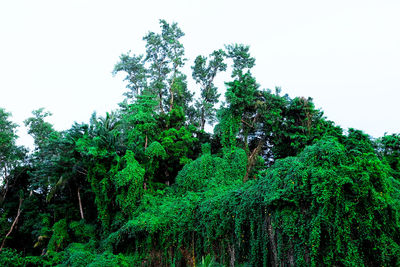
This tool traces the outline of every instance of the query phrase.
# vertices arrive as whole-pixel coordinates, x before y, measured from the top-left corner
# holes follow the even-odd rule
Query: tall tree
[[[6,112],[3,108],[0,108],[0,205],[4,200],[9,190],[10,184],[10,174],[13,169],[21,164],[23,159],[26,152],[24,148],[16,145],[16,141],[18,137],[16,131],[17,125],[10,120],[11,113]]]
[[[250,71],[255,64],[255,59],[249,55],[249,47],[244,45],[235,44],[226,46],[228,57],[232,59],[233,63],[232,77],[234,80],[226,83],[227,89],[225,96],[227,103],[227,107],[223,107],[220,112],[223,142],[225,147],[232,151],[233,147],[237,145],[242,146],[248,156],[248,163],[246,175],[243,179],[246,181],[255,162],[265,143],[265,135],[261,132],[257,126],[262,118],[261,111],[264,102],[260,99],[262,95],[258,88],[259,86]],[[240,144],[236,143],[238,136]]]
[[[219,102],[220,95],[217,88],[214,84],[214,80],[216,76],[219,71],[225,71],[227,66],[224,62],[224,58],[226,54],[222,49],[214,51],[209,57],[210,57],[207,65],[207,58],[203,56],[199,56],[195,59],[193,68],[192,76],[195,81],[200,85],[201,89],[201,95],[200,100],[196,101],[196,106],[199,111],[200,123],[200,129],[204,130],[206,122],[211,123],[215,122],[216,118],[216,113],[215,104]]]
[[[127,74],[124,80],[129,82],[126,87],[130,90],[124,94],[130,102],[131,102],[147,88],[147,79],[148,75],[144,60],[142,55],[134,55],[130,56],[130,50],[129,52],[120,56],[120,61],[114,66],[113,75],[115,75],[119,72],[123,71]]]
[[[186,60],[184,57],[184,48],[180,40],[185,35],[176,23],[169,24],[164,20],[160,20],[161,33],[150,32],[142,38],[146,43],[146,55],[130,55],[130,51],[126,54],[121,55],[120,60],[115,66],[113,73],[114,75],[122,71],[128,75],[124,79],[129,82],[127,86],[130,90],[125,94],[129,100],[145,92],[150,95],[154,95],[157,97],[159,110],[162,113],[173,110],[177,98],[181,97],[189,98],[185,101],[191,101],[192,94],[187,91],[186,80],[186,76],[182,74],[181,70]]]

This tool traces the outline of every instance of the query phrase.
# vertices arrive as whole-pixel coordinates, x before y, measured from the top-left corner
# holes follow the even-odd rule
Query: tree
[[[132,98],[144,93],[151,95],[157,96],[159,112],[171,111],[174,107],[177,98],[186,98],[181,103],[191,101],[192,94],[187,91],[186,80],[186,76],[182,74],[181,70],[186,60],[184,57],[184,48],[180,40],[185,35],[176,23],[169,24],[164,20],[160,20],[161,33],[150,32],[142,38],[146,43],[146,55],[135,55],[130,56],[130,51],[126,54],[121,55],[120,60],[115,66],[113,73],[114,75],[122,71],[128,75],[124,78],[129,82],[127,86],[131,91],[125,94],[128,98]]]
[[[143,55],[134,55],[130,56],[130,50],[129,52],[120,56],[120,61],[114,66],[113,75],[116,75],[117,73],[123,71],[128,75],[123,80],[128,81],[127,88],[131,91],[129,91],[124,94],[128,100],[133,101],[137,96],[141,95],[144,90],[148,87],[147,82],[147,77],[148,75],[147,70],[144,64]]]
[[[379,155],[388,163],[391,169],[391,173],[396,179],[400,179],[400,134],[393,134],[389,135],[385,134],[385,135],[377,140],[378,150]]]
[[[44,110],[44,108],[41,108],[36,110],[32,111],[32,115],[34,116],[29,118],[24,121],[25,126],[28,127],[28,134],[32,135],[36,149],[39,149],[45,145],[49,138],[52,133],[55,133],[53,126],[49,123],[45,121],[45,118],[50,116],[53,115],[49,112]]]
[[[156,112],[157,106],[157,101],[154,100],[154,95],[141,94],[143,95],[138,96],[136,101],[132,104],[128,105],[123,105],[122,117],[121,124],[124,137],[125,137],[127,146],[141,154],[140,158],[143,158],[143,154],[147,147],[155,138],[159,132],[158,125],[158,116]]]
[[[215,51],[209,56],[210,58],[207,65],[207,58],[203,56],[199,56],[195,59],[193,68],[192,76],[196,83],[200,84],[201,90],[201,96],[200,100],[196,101],[196,106],[199,111],[200,121],[200,129],[203,130],[206,123],[207,122],[212,124],[215,120],[216,109],[214,107],[215,104],[219,102],[220,95],[217,88],[214,84],[214,80],[216,75],[219,71],[225,71],[227,66],[224,62],[224,58],[226,54],[222,49]]]
[[[7,112],[2,108],[0,108],[0,187],[1,191],[0,200],[0,205],[6,197],[10,185],[10,181],[9,176],[12,170],[19,165],[24,157],[25,153],[25,149],[16,145],[16,141],[17,137],[16,132],[17,125],[11,122],[8,118],[12,115]]]
[[[222,107],[220,113],[222,137],[222,141],[225,147],[233,151],[236,145],[242,146],[248,156],[248,164],[247,171],[243,179],[247,180],[254,164],[265,143],[265,136],[258,126],[260,118],[262,119],[261,113],[264,103],[261,99],[262,95],[258,88],[259,86],[249,70],[255,65],[255,59],[250,56],[248,46],[235,44],[227,46],[228,53],[228,57],[233,60],[233,66],[232,77],[234,80],[226,83],[227,89],[225,96],[227,103],[227,107]],[[236,143],[238,136],[240,144]]]

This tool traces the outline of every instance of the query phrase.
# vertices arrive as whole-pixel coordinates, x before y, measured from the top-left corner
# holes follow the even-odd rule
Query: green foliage
[[[140,159],[140,148],[145,147],[147,143],[154,141],[156,137],[159,133],[157,117],[155,110],[158,102],[154,100],[154,95],[139,95],[134,103],[129,105],[123,106],[124,110],[123,114],[122,123],[123,133],[125,137],[128,148],[137,150]]]
[[[5,109],[0,108],[0,174],[3,179],[7,176],[18,160],[23,156],[23,149],[16,146],[16,141],[17,137],[16,132],[17,125],[11,122],[8,118],[12,115],[4,110]]]
[[[166,183],[174,182],[176,176],[179,170],[186,164],[192,161],[195,156],[195,149],[198,139],[194,137],[194,132],[196,129],[192,126],[187,127],[183,126],[178,129],[172,128],[164,131],[160,134],[159,141],[161,145],[165,150],[167,156],[164,160],[160,161],[160,164],[158,170],[155,174],[160,182],[168,182]]]
[[[200,129],[203,130],[206,122],[211,123],[215,122],[216,116],[215,118],[216,110],[214,106],[218,101],[220,95],[217,89],[214,84],[214,80],[216,76],[217,72],[226,70],[227,66],[224,62],[224,58],[226,54],[222,49],[214,51],[210,56],[210,59],[207,66],[207,58],[203,56],[199,56],[195,59],[194,64],[192,67],[193,72],[192,75],[193,79],[201,86],[201,98],[196,102],[196,106],[199,111],[199,121]]]
[[[307,148],[296,158],[289,158],[278,162],[268,171],[264,180],[266,184],[266,203],[273,207],[274,212],[270,219],[276,222],[277,231],[282,233],[282,244],[278,244],[276,257],[280,258],[278,249],[290,254],[299,251],[309,251],[309,254],[290,255],[299,264],[319,265],[322,263],[328,265],[391,265],[399,261],[398,252],[400,248],[396,240],[400,229],[397,223],[396,214],[390,194],[391,189],[387,179],[387,170],[374,154],[366,153],[354,157],[350,155],[343,145],[328,139]],[[301,225],[308,225],[309,232],[302,229]],[[289,254],[281,254],[281,261]],[[393,234],[389,238],[388,231]],[[313,217],[306,214],[315,214]],[[293,240],[287,243],[289,239]]]
[[[54,251],[56,252],[65,248],[69,241],[68,227],[66,219],[61,219],[60,221],[56,222],[53,226],[53,232],[48,244],[48,251]]]
[[[7,248],[0,251],[0,265],[5,267],[12,266],[25,266],[24,263],[25,261],[23,257],[22,256],[22,252],[19,252],[13,249],[9,249]]]
[[[145,152],[146,157],[151,160],[155,159],[153,158],[158,158],[165,159],[167,156],[166,152],[164,148],[159,142],[155,141],[151,143]]]
[[[377,143],[378,147],[378,151],[379,155],[383,158],[383,160],[387,162],[391,169],[391,173],[396,179],[400,179],[400,134],[393,134],[391,135],[386,135],[379,139]]]
[[[131,90],[127,92],[126,91],[125,96],[129,99],[133,99],[141,94],[146,87],[147,89],[147,71],[145,67],[142,54],[138,56],[134,55],[130,56],[130,51],[126,54],[122,54],[120,57],[120,61],[114,66],[113,75],[115,75],[119,72],[123,71],[127,74],[124,80],[128,81],[127,88]]]
[[[112,179],[118,192],[116,197],[116,201],[126,215],[129,216],[134,210],[141,198],[143,193],[143,187],[144,177],[145,171],[136,160],[134,156],[133,152],[128,150],[123,158],[126,163],[126,167],[117,173]]]
[[[245,174],[247,159],[245,152],[241,149],[236,149],[235,153],[234,153],[227,158],[219,158],[208,153],[203,155],[194,161],[184,166],[184,167],[179,173],[176,179],[177,186],[183,189],[183,192],[190,190],[191,191],[196,191],[205,190],[214,187],[230,185],[230,184],[240,182]]]
[[[248,46],[241,44],[234,44],[232,45],[227,45],[226,48],[228,51],[228,58],[232,58],[234,65],[233,63],[233,68],[232,77],[239,76],[237,77],[243,76],[245,70],[249,71],[251,68],[255,66],[255,58],[251,57],[249,51],[249,46]]]
[[[269,169],[263,172],[258,180],[228,187],[224,184],[194,193],[189,192],[181,197],[171,195],[148,198],[143,202],[146,209],[117,232],[111,235],[109,241],[117,248],[128,242],[132,238],[136,240],[134,248],[142,252],[174,246],[178,246],[190,251],[194,250],[196,255],[204,255],[211,252],[224,264],[231,262],[255,265],[279,264],[288,265],[395,265],[399,263],[399,247],[398,240],[400,232],[398,202],[392,198],[393,187],[389,181],[387,169],[374,154],[351,155],[343,144],[328,138],[308,147],[296,157],[279,160]],[[177,185],[193,189],[200,188],[201,173],[209,173],[208,164],[214,160],[209,153],[183,168],[177,179]],[[178,259],[181,252],[175,251],[172,256]],[[195,177],[190,181],[190,170]],[[158,240],[155,248],[153,241]],[[146,242],[146,235],[151,241]]]
[[[73,267],[86,266],[93,262],[95,258],[95,256],[91,250],[87,246],[87,245],[79,243],[73,243],[67,247],[66,252],[67,253],[65,253],[63,265]]]
[[[54,132],[52,125],[44,120],[47,117],[53,115],[49,112],[44,111],[44,107],[39,109],[32,112],[33,116],[29,118],[24,121],[25,126],[28,127],[28,133],[33,136],[35,145],[38,148],[44,146],[50,135],[50,134]]]
[[[194,62],[192,77],[201,88],[200,99],[191,107],[193,93],[188,90],[187,77],[182,71],[185,60],[181,38],[185,35],[176,24],[160,20],[161,33],[150,32],[143,38],[146,42],[146,55],[122,55],[113,73],[125,72],[129,90],[119,109],[98,117],[94,113],[89,124],[75,124],[68,130],[56,132],[46,118],[51,114],[39,108],[24,122],[35,141],[35,150],[27,156],[23,148],[16,146],[16,125],[9,120],[10,114],[0,108],[0,233],[4,241],[0,253],[1,266],[293,266],[400,266],[400,136],[394,134],[375,139],[356,129],[344,131],[325,118],[321,110],[316,109],[311,98],[282,96],[278,87],[274,92],[260,89],[251,71],[256,61],[250,55],[248,46],[234,44],[213,52],[208,58],[200,56]],[[226,70],[225,58],[232,61],[232,80],[226,83],[225,102],[216,113],[219,95],[214,83],[217,73]],[[204,125],[215,121],[215,113],[218,121],[213,133],[205,133]]]
[[[186,60],[184,57],[184,48],[180,40],[185,35],[176,23],[169,24],[164,20],[160,20],[161,33],[150,32],[142,38],[146,43],[146,55],[130,55],[130,52],[121,56],[120,61],[115,65],[113,73],[114,75],[122,71],[128,75],[124,78],[128,83],[127,87],[132,90],[125,94],[131,102],[135,98],[143,94],[152,95],[156,97],[158,104],[158,111],[164,113],[166,108],[170,111],[177,106],[182,106],[187,113],[190,110],[188,105],[192,98],[192,94],[187,90],[186,77],[180,70],[183,67]]]

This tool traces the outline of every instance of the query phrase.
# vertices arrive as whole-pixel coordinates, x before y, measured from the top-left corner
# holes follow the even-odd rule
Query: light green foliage
[[[214,187],[229,185],[236,182],[237,183],[241,181],[246,171],[247,158],[245,152],[241,149],[237,148],[234,153],[227,158],[220,158],[207,153],[194,161],[184,166],[184,167],[179,173],[176,179],[176,184],[184,190],[196,191],[205,190]]]
[[[151,143],[145,152],[146,157],[151,160],[155,159],[153,158],[159,158],[164,159],[168,156],[167,155],[164,148],[159,142],[155,141]]]
[[[117,173],[113,180],[113,181],[118,192],[116,197],[116,201],[121,208],[124,213],[128,216],[133,212],[143,193],[143,186],[145,170],[141,166],[136,160],[134,156],[133,152],[128,150],[123,158],[126,163],[126,167]]]

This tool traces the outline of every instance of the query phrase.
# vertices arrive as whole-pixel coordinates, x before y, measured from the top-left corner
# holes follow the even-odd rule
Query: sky
[[[31,111],[43,107],[54,114],[49,120],[57,130],[67,129],[75,122],[88,122],[91,114],[95,111],[100,115],[117,108],[126,90],[122,74],[114,77],[111,72],[120,55],[130,50],[136,54],[144,53],[145,44],[142,37],[150,31],[159,32],[159,19],[177,23],[186,35],[182,38],[188,60],[186,66],[190,89],[194,91],[198,89],[191,79],[190,67],[197,55],[206,55],[231,43],[242,43],[250,46],[250,51],[256,62],[253,73],[262,88],[282,87],[282,92],[294,96],[312,97],[317,107],[322,109],[328,118],[344,128],[353,127],[364,131],[374,137],[400,132],[400,15],[400,1],[394,0],[373,1],[365,0],[340,1],[306,0],[259,1],[213,0],[107,1],[75,0],[64,1],[56,0],[0,1],[0,106],[12,114],[12,120],[21,126],[18,131],[20,137],[19,144],[31,146],[32,140],[27,134],[22,121],[31,116]],[[225,88],[223,81],[229,81],[229,73],[220,75],[217,85],[223,93]]]

